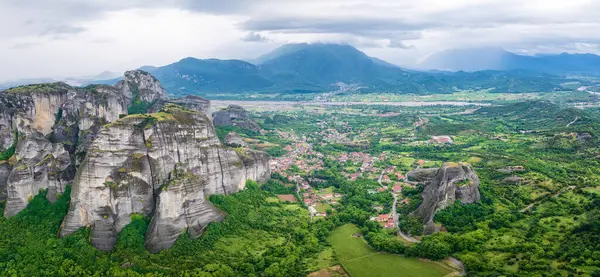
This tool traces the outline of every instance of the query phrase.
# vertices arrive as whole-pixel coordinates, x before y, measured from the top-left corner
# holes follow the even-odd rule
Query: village
[[[310,176],[311,172],[324,169],[324,159],[330,159],[346,166],[342,174],[352,181],[362,178],[380,181],[381,187],[368,191],[369,194],[384,193],[394,193],[398,198],[398,205],[408,204],[408,198],[402,197],[402,188],[407,187],[414,187],[414,185],[406,182],[404,174],[394,165],[386,166],[386,161],[391,157],[385,152],[376,156],[360,151],[345,153],[344,152],[326,155],[313,149],[313,138],[299,137],[291,133],[280,132],[280,137],[293,142],[284,147],[285,155],[271,159],[270,165],[272,173],[278,173],[282,176],[291,184],[295,185],[297,197],[308,210],[311,216],[316,218],[325,217],[332,213],[344,195],[334,192],[334,187],[320,188],[313,187],[324,181],[314,178],[302,177]],[[351,142],[346,133],[340,133],[333,129],[320,125],[325,130],[315,133],[322,139],[320,143],[337,142]],[[382,213],[384,209],[380,204],[372,207],[379,212],[378,216],[370,218],[371,220],[380,223],[382,227],[391,229],[396,228],[397,221],[392,213]],[[451,139],[435,137],[432,141],[438,143],[451,143]],[[415,166],[423,166],[424,160],[417,160]],[[279,196],[283,199],[290,199],[290,196]]]

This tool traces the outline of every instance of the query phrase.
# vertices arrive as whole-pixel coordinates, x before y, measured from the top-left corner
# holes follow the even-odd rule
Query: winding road
[[[397,210],[396,210],[398,198],[397,194],[392,192],[392,194],[394,198],[393,206],[392,207],[392,211],[396,227],[397,227],[398,233],[401,237],[407,241],[415,243],[419,241],[418,240],[414,238],[409,236],[402,231],[399,225],[399,219],[397,214]],[[382,183],[382,179],[383,175],[385,172],[385,170],[383,170],[378,179],[378,182],[381,187],[384,187]]]
[[[393,205],[392,207],[392,211],[395,223],[399,234],[403,239],[412,243],[418,243],[420,241],[404,233],[401,229],[399,225],[398,217],[396,208],[397,204],[398,198],[397,194],[392,192],[394,199]],[[453,264],[456,268],[460,270],[460,272],[455,272],[454,275],[462,276],[466,275],[465,267],[463,263],[457,259],[451,256],[447,258],[449,263]],[[377,181],[381,187],[384,187],[382,183],[382,177],[385,172],[385,168],[380,175]]]

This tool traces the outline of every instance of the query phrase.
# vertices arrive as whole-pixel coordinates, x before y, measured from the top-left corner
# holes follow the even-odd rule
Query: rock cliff
[[[72,184],[70,209],[61,226],[60,236],[71,234],[81,227],[91,227],[91,242],[101,250],[113,249],[119,232],[128,224],[134,215],[152,217],[146,238],[147,249],[154,252],[170,247],[184,229],[194,237],[201,235],[208,223],[223,219],[223,215],[207,199],[210,195],[234,193],[244,188],[247,179],[263,182],[270,178],[269,157],[266,153],[240,148],[232,149],[222,145],[216,135],[212,123],[206,115],[210,102],[202,98],[192,96],[168,101],[166,92],[155,78],[148,73],[138,70],[125,72],[125,79],[114,86],[94,85],[82,88],[71,87],[63,83],[42,84],[17,87],[0,93],[0,199],[6,199],[5,216],[13,216],[26,207],[28,202],[42,189],[47,190],[47,198],[54,202],[58,194],[63,193],[66,185]]]
[[[6,185],[9,175],[11,171],[11,167],[7,161],[0,161],[0,201],[3,201],[7,199]]]
[[[0,178],[0,188],[7,188],[1,194],[8,195],[5,216],[13,216],[26,206],[28,201],[42,189],[48,189],[47,197],[52,201],[58,193],[62,193],[66,184],[72,183],[75,169],[83,160],[91,143],[95,138],[102,125],[112,122],[127,114],[129,106],[133,104],[134,99],[142,99],[156,104],[167,99],[167,94],[155,78],[145,72],[137,70],[126,72],[124,80],[116,86],[94,85],[83,88],[72,87],[63,83],[37,84],[18,87],[0,92],[0,154],[13,146],[17,147],[14,156],[4,165],[0,174],[9,170],[7,178]],[[20,137],[19,145],[15,144]]]
[[[149,73],[141,70],[126,71],[124,75],[124,80],[119,81],[115,86],[128,101],[128,103],[133,103],[129,110],[131,113],[140,113],[155,112],[159,111],[164,104],[169,99],[166,90],[162,87],[157,79]]]
[[[10,162],[14,164],[7,180],[6,190],[8,196],[4,212],[5,216],[9,217],[14,215],[27,206],[28,201],[42,189],[48,189],[48,199],[53,202],[56,198],[57,193],[63,193],[66,185],[71,181],[74,174],[74,169],[68,170],[71,165],[70,157],[67,151],[59,144],[52,144],[39,132],[35,132],[28,135],[22,140],[18,144],[15,156]]]
[[[212,114],[214,126],[234,126],[250,130],[257,132],[261,130],[260,126],[249,117],[246,110],[242,107],[238,105],[229,105],[227,108],[217,111]]]
[[[188,109],[198,111],[207,114],[210,108],[210,106],[211,102],[208,100],[198,96],[193,95],[190,95],[180,98],[173,99],[167,102],[172,103],[184,107]]]
[[[231,132],[225,137],[224,142],[227,145],[233,147],[246,147],[247,145],[245,141],[243,139],[239,134],[235,132]]]
[[[133,101],[138,100],[149,103],[157,101],[166,101],[168,97],[166,90],[162,87],[157,79],[149,73],[141,70],[126,71],[124,75],[124,80],[120,81],[114,86],[121,91],[124,96]]]
[[[480,200],[479,185],[479,180],[473,169],[470,165],[462,163],[458,164],[452,163],[446,163],[441,168],[433,169],[418,169],[407,174],[408,179],[422,183],[425,187],[422,195],[423,201],[412,214],[422,218],[425,228],[424,233],[428,234],[437,231],[433,219],[437,211],[452,205],[457,199],[463,203],[474,203]]]
[[[233,193],[243,188],[247,179],[265,181],[270,177],[269,156],[265,153],[246,150],[235,151],[221,145],[208,118],[202,113],[183,109],[175,105],[170,104],[165,106],[161,112],[147,115],[130,115],[103,127],[91,146],[77,174],[73,188],[71,206],[63,225],[60,235],[68,235],[84,225],[92,229],[92,243],[101,250],[113,249],[118,234],[130,221],[130,217],[135,214],[153,217],[146,237],[148,250],[155,252],[170,247],[185,228],[194,236],[200,235],[207,224],[223,217],[205,200],[208,195]]]

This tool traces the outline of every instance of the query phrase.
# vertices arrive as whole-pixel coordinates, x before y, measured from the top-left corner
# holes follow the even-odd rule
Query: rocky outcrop
[[[2,201],[6,200],[7,196],[6,190],[6,186],[10,172],[11,172],[12,168],[8,162],[6,161],[0,161],[0,201]]]
[[[122,95],[128,99],[128,103],[132,103],[130,111],[132,113],[150,113],[159,111],[168,99],[168,95],[165,89],[161,86],[159,81],[149,73],[141,70],[126,71],[124,75],[125,76],[124,80],[118,82],[115,86],[119,91],[120,89]]]
[[[167,102],[171,103],[176,104],[183,107],[187,109],[193,110],[207,114],[209,110],[210,106],[210,101],[201,97],[193,95],[187,95],[187,96],[180,98],[173,99]]]
[[[63,193],[66,185],[71,180],[74,173],[72,169],[68,170],[71,164],[69,153],[64,148],[61,144],[52,144],[39,132],[28,134],[23,140],[19,141],[15,155],[11,161],[14,165],[8,177],[6,188],[8,196],[4,212],[5,217],[9,217],[14,215],[26,207],[28,202],[43,189],[48,189],[48,197],[50,201],[55,201],[57,193]]]
[[[124,75],[125,79],[120,81],[114,86],[121,91],[122,95],[133,101],[138,100],[149,103],[157,101],[166,101],[168,97],[166,90],[162,87],[157,79],[149,73],[141,70],[126,71]]]
[[[220,219],[217,212],[206,201],[206,197],[212,194],[226,194],[235,192],[243,188],[247,179],[266,181],[270,176],[267,153],[242,150],[235,151],[220,144],[210,120],[202,113],[183,109],[168,103],[161,112],[149,115],[131,115],[103,127],[91,146],[77,174],[73,188],[71,206],[63,224],[61,235],[68,235],[84,225],[92,229],[92,243],[101,250],[113,249],[118,234],[130,221],[131,214],[150,216],[156,210],[146,237],[148,249],[154,252],[170,247],[183,229],[187,228],[191,235],[199,235],[208,223]]]
[[[80,164],[91,142],[97,134],[101,126],[107,123],[116,121],[119,117],[127,114],[127,108],[130,103],[128,99],[118,90],[114,87],[105,85],[93,85],[85,88],[77,92],[71,92],[69,96],[69,100],[63,105],[60,116],[49,139],[54,143],[62,143],[69,152],[75,155],[77,164]]]
[[[418,169],[412,172],[408,173],[407,177],[421,183],[425,186],[422,196],[423,201],[412,214],[419,217],[423,220],[426,234],[437,231],[433,219],[437,211],[445,208],[453,204],[457,200],[463,203],[474,203],[480,201],[479,184],[479,180],[471,165],[463,163],[458,164],[452,163],[447,163],[439,169]]]
[[[15,132],[25,135],[34,132],[39,132],[46,136],[52,132],[52,127],[56,121],[56,117],[65,101],[66,103],[68,91],[73,88],[63,83],[52,83],[50,84],[43,84],[23,86],[7,90],[0,93],[0,151],[4,151],[14,143],[15,139]]]
[[[17,87],[0,92],[0,152],[5,151],[20,138],[16,153],[11,159],[10,172],[6,182],[0,181],[0,187],[6,187],[7,201],[5,216],[11,216],[17,213],[27,205],[28,200],[42,189],[48,189],[47,197],[52,202],[58,193],[62,193],[66,184],[72,183],[75,169],[83,160],[92,141],[96,138],[101,126],[117,120],[128,113],[128,106],[132,105],[133,97],[156,103],[167,99],[166,92],[154,77],[142,71],[130,71],[125,74],[125,79],[118,86],[94,85],[83,88],[71,87],[63,83],[40,84]]]
[[[239,134],[235,132],[231,132],[226,136],[224,141],[225,145],[233,147],[246,147],[247,145],[245,141],[243,139]]]
[[[257,132],[261,130],[259,125],[251,119],[249,117],[246,110],[242,107],[238,105],[230,105],[226,108],[218,111],[212,114],[214,126],[235,126],[240,128],[245,129],[251,130]]]
[[[224,216],[221,212],[208,201],[204,192],[205,182],[195,174],[183,172],[162,186],[162,190],[158,196],[156,204],[156,210],[148,229],[146,245],[150,252],[157,252],[171,247],[184,229],[193,238],[200,236],[208,223],[222,220]]]
[[[589,140],[593,138],[592,134],[591,134],[587,132],[581,132],[583,133],[578,133],[576,136],[576,140],[582,142],[580,141],[585,141]]]
[[[95,85],[82,88],[74,88],[62,83],[33,85],[14,88],[0,93],[0,154],[14,146],[16,150],[9,160],[0,162],[0,199],[6,198],[5,216],[14,216],[41,190],[47,190],[46,197],[51,201],[56,200],[58,194],[63,193],[66,185],[72,183],[70,208],[61,228],[60,235],[68,235],[85,226],[91,228],[91,242],[100,249],[107,250],[114,247],[118,234],[131,220],[132,215],[152,216],[146,239],[147,248],[154,253],[170,247],[183,230],[194,237],[199,236],[210,222],[221,220],[224,216],[207,199],[210,195],[234,193],[244,188],[247,179],[265,182],[270,176],[269,157],[266,153],[240,148],[231,149],[222,145],[216,135],[212,123],[203,112],[207,112],[210,102],[198,97],[186,97],[168,102],[167,94],[158,81],[148,73],[138,70],[125,72],[125,79],[115,86]],[[134,114],[126,116],[131,110],[142,113],[156,111],[151,114]],[[236,114],[233,118],[247,118]]]

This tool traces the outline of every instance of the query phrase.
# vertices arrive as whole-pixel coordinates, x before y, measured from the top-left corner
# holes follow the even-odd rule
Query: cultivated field
[[[413,258],[407,258],[402,256],[384,253],[378,253],[371,249],[362,238],[353,236],[361,231],[351,223],[335,229],[330,236],[330,242],[341,263],[351,276],[356,277],[375,277],[379,276],[384,277],[394,276],[413,277],[439,277],[444,276],[452,272],[453,270],[439,263],[424,261]]]

